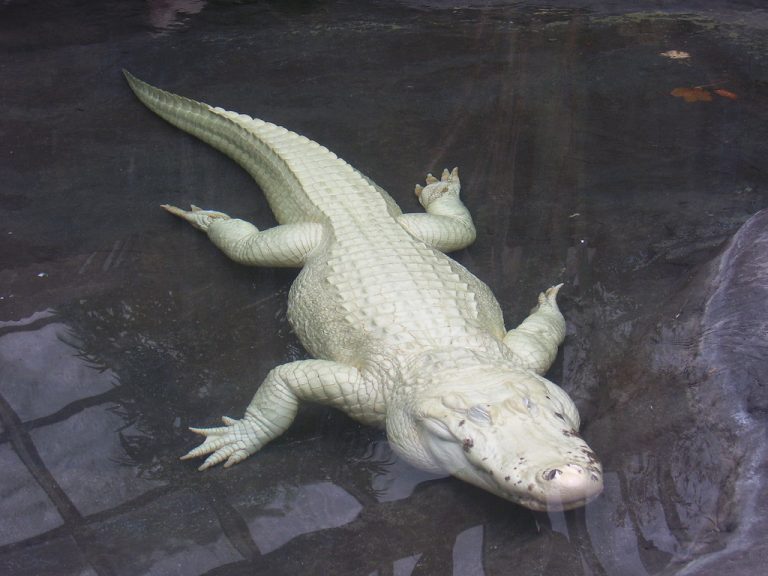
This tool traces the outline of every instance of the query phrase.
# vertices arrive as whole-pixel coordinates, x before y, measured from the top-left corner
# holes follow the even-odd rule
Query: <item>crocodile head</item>
[[[387,425],[390,442],[399,453],[416,466],[433,471],[443,471],[521,505],[534,510],[565,510],[582,506],[599,494],[603,487],[602,468],[594,453],[578,434],[579,418],[575,405],[565,392],[549,381],[527,370],[508,368],[502,370],[483,368],[461,371],[451,376],[442,375],[440,382],[426,388],[430,395],[408,401],[408,407]]]

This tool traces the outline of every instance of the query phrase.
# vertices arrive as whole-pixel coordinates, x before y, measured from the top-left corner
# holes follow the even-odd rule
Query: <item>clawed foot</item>
[[[180,458],[181,460],[191,459],[210,454],[210,455],[197,470],[202,471],[223,462],[225,469],[243,460],[258,450],[260,446],[258,439],[258,431],[252,422],[245,420],[237,420],[225,416],[221,418],[226,426],[213,428],[190,428],[190,430],[205,437],[205,441],[199,446]]]
[[[558,310],[556,299],[559,290],[563,285],[562,283],[555,286],[549,287],[546,291],[539,294],[537,306],[531,311],[532,313],[543,308],[550,308],[556,310]]]
[[[460,190],[460,181],[457,167],[450,172],[444,168],[440,181],[431,174],[428,174],[426,178],[426,186],[416,185],[415,189],[415,193],[424,208],[436,200],[445,196],[452,196],[458,198]]]
[[[204,210],[194,205],[191,206],[191,210],[187,211],[171,205],[161,205],[166,211],[187,221],[196,228],[203,231],[207,231],[212,222],[216,220],[226,220],[231,218],[227,215],[220,212],[208,210]]]

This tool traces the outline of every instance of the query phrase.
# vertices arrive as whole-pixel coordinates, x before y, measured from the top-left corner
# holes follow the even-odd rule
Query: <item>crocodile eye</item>
[[[536,404],[532,402],[529,398],[525,397],[523,399],[523,403],[524,405],[533,416],[537,415],[538,411],[538,408]]]
[[[492,423],[491,416],[486,405],[474,405],[467,410],[467,417],[473,422],[477,424],[484,425],[488,425]]]

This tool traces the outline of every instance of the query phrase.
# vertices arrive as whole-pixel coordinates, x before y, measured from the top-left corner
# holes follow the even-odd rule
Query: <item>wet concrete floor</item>
[[[768,216],[757,216],[728,244],[749,217],[767,207],[768,15],[761,2],[204,2],[60,2],[52,6],[10,0],[0,3],[0,235],[0,574],[111,574],[619,575],[755,573],[766,555],[765,448],[768,318],[766,310]],[[574,397],[583,416],[583,434],[605,463],[605,495],[581,511],[536,514],[449,478],[433,478],[393,457],[383,434],[324,407],[304,406],[290,432],[233,469],[202,472],[176,458],[197,443],[187,426],[215,424],[222,413],[238,417],[270,367],[306,355],[285,320],[286,294],[296,271],[242,268],[222,257],[203,236],[159,210],[159,203],[200,204],[268,226],[273,222],[260,192],[233,162],[152,116],[131,94],[120,73],[121,67],[164,89],[284,125],[325,145],[386,188],[407,212],[417,209],[412,187],[429,171],[460,165],[465,201],[478,224],[478,242],[454,256],[493,288],[511,326],[523,318],[542,288],[565,281],[560,304],[569,323],[567,340],[550,376]]]

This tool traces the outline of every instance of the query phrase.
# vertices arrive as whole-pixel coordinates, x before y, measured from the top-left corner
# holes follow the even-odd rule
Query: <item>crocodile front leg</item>
[[[169,212],[187,221],[196,228],[206,232],[212,242],[224,252],[231,259],[241,264],[257,266],[292,267],[302,266],[307,255],[321,242],[323,230],[322,224],[312,223],[284,224],[262,231],[251,224],[239,219],[233,219],[224,213],[208,210],[203,210],[193,205],[189,212],[170,205],[161,205]]]
[[[522,366],[542,375],[547,371],[556,357],[558,348],[565,336],[566,327],[564,319],[557,305],[556,296],[562,284],[550,288],[539,295],[538,304],[527,318],[515,329],[509,331],[504,338],[503,342],[513,353],[517,362]]]
[[[427,213],[409,213],[400,215],[397,220],[411,235],[442,252],[448,252],[464,248],[475,241],[476,231],[470,213],[460,199],[460,182],[457,167],[451,172],[444,170],[440,180],[429,174],[426,180],[427,185],[423,187],[418,184],[415,189],[416,194]]]
[[[360,372],[356,369],[336,362],[323,360],[303,360],[282,365],[271,370],[257,391],[241,420],[223,417],[224,427],[189,429],[206,437],[202,444],[180,458],[190,459],[210,454],[198,470],[204,470],[224,461],[224,467],[229,467],[243,460],[283,433],[294,420],[300,399],[334,406],[346,412],[353,417],[367,424],[383,423],[384,409],[375,393],[375,388],[366,384]]]

